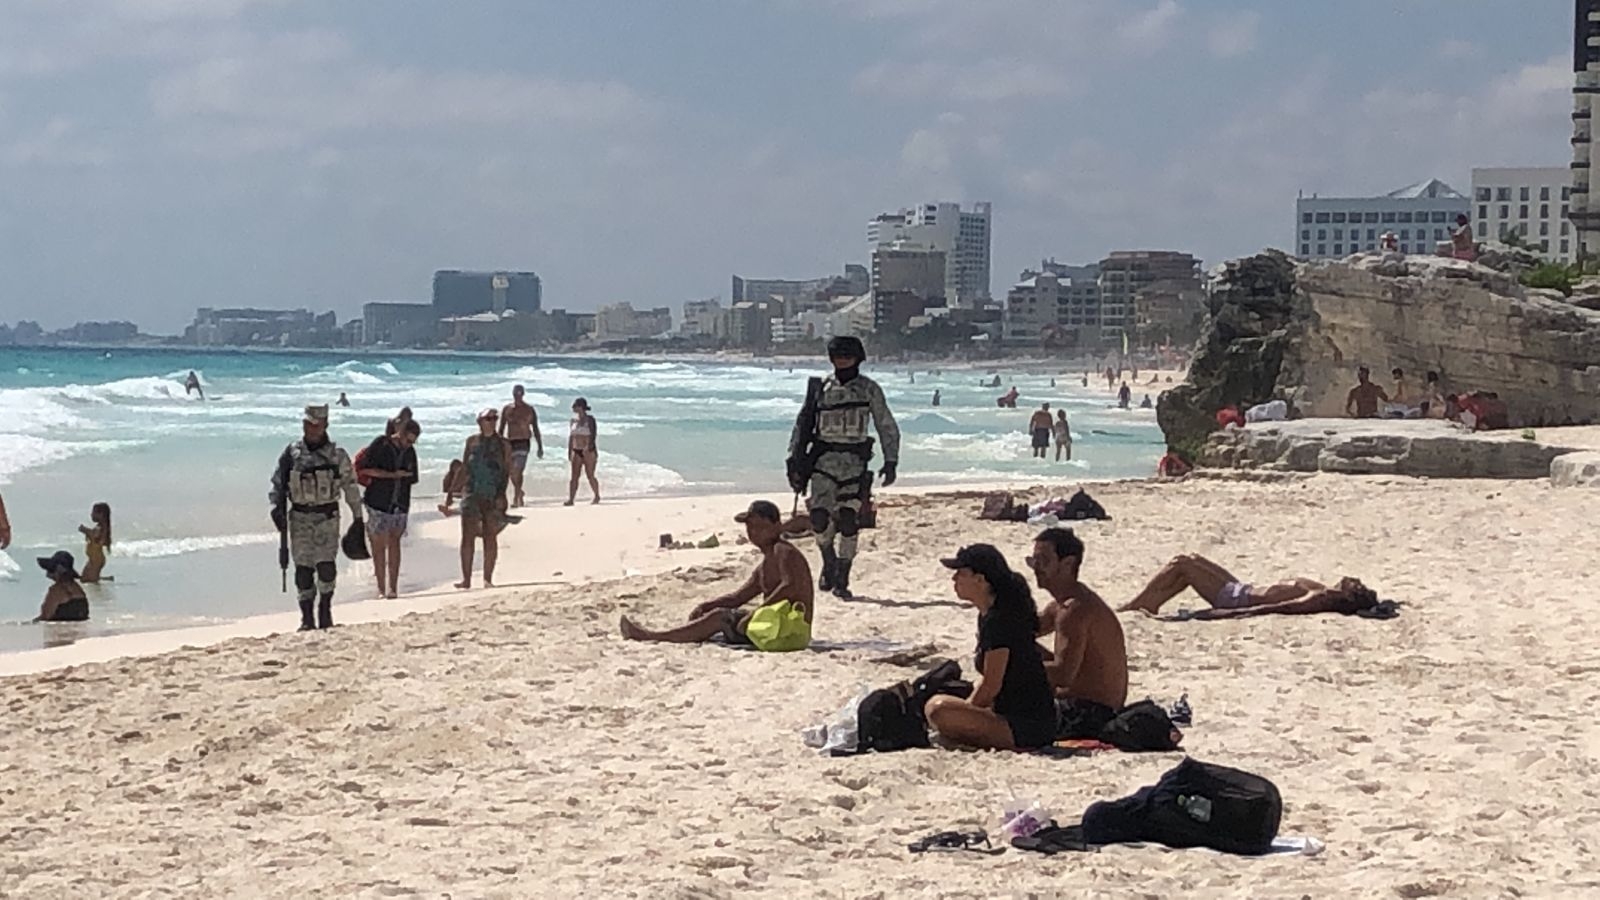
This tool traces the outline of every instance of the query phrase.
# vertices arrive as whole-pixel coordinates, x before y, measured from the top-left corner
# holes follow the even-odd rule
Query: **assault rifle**
[[[799,439],[793,448],[793,452],[786,461],[786,471],[788,482],[797,495],[803,493],[810,479],[815,462],[815,455],[812,451],[812,445],[816,441],[819,412],[823,389],[823,378],[813,377],[808,380],[805,402],[797,415],[796,430]]]

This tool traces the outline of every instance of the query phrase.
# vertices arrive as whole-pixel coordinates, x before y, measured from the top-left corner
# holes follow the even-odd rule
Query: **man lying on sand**
[[[1085,546],[1070,528],[1051,528],[1038,534],[1027,562],[1035,575],[1037,585],[1052,596],[1038,617],[1038,636],[1053,636],[1053,647],[1046,652],[1046,670],[1056,697],[1058,739],[1098,738],[1103,728],[1126,706],[1128,671],[1124,634],[1116,615],[1098,594],[1078,580]]]
[[[1165,603],[1185,590],[1191,588],[1214,608],[1193,614],[1191,618],[1209,620],[1273,614],[1298,615],[1334,612],[1349,615],[1375,608],[1379,602],[1374,592],[1353,577],[1342,578],[1336,587],[1331,588],[1311,579],[1297,578],[1257,589],[1239,579],[1213,561],[1197,555],[1180,555],[1163,567],[1140,594],[1120,609],[1156,614]]]
[[[763,499],[751,503],[747,511],[736,515],[735,521],[745,525],[748,539],[762,554],[761,561],[747,581],[734,592],[698,605],[691,613],[687,625],[664,631],[652,631],[642,628],[623,615],[620,620],[620,630],[625,639],[677,643],[707,642],[720,633],[728,644],[748,645],[752,643],[746,633],[753,612],[741,608],[759,596],[762,606],[788,601],[801,608],[807,623],[812,622],[814,613],[813,579],[805,555],[782,538],[781,512],[775,504]]]

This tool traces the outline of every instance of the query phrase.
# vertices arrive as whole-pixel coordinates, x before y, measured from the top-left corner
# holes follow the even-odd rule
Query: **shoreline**
[[[496,585],[487,589],[475,583],[481,576],[481,544],[475,560],[473,589],[454,588],[455,575],[408,592],[393,600],[369,597],[341,602],[338,592],[333,603],[336,628],[367,625],[454,608],[602,582],[615,582],[725,562],[744,553],[743,532],[731,519],[762,493],[752,491],[608,501],[596,506],[580,503],[570,508],[544,503],[523,508],[524,521],[502,532]],[[153,656],[193,648],[203,648],[238,639],[266,638],[296,631],[299,621],[291,590],[284,600],[285,612],[252,615],[216,624],[146,630],[78,639],[65,645],[0,653],[0,679],[128,658]],[[402,565],[402,579],[419,568],[437,573],[437,560],[448,558],[450,567],[458,566],[459,519],[437,517],[432,500],[413,513]],[[1013,482],[946,483],[897,487],[877,499],[960,496],[998,491],[1025,493],[1046,487],[1041,479]],[[720,545],[715,549],[660,550],[658,536],[670,532],[676,540],[699,540],[707,534],[716,534]],[[1137,482],[1142,479],[1071,480],[1071,487]],[[354,566],[370,579],[370,563],[341,559],[341,566]],[[356,589],[342,570],[339,591]],[[413,561],[426,554],[431,564],[420,567]],[[562,520],[539,514],[562,513]],[[370,588],[370,580],[362,580],[360,589]],[[41,629],[64,627],[40,624]]]

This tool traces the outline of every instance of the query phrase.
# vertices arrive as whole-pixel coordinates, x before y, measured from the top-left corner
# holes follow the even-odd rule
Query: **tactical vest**
[[[324,508],[337,505],[340,493],[339,468],[336,446],[331,441],[317,450],[308,449],[303,442],[297,442],[289,447],[290,463],[286,486],[290,503],[297,508]]]
[[[817,438],[825,444],[857,444],[869,441],[870,408],[871,404],[870,383],[861,375],[846,384],[840,384],[830,377],[825,383],[818,409]]]

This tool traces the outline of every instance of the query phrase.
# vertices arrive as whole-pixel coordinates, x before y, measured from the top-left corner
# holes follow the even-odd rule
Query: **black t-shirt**
[[[364,491],[364,505],[378,512],[391,513],[403,513],[409,510],[411,485],[418,482],[417,459],[414,448],[402,448],[385,435],[376,439],[367,447],[361,468],[388,471],[405,471],[411,473],[405,478],[374,478]]]
[[[1055,715],[1054,697],[1035,635],[1037,621],[1022,621],[1019,616],[1005,614],[993,609],[980,618],[975,665],[981,675],[984,669],[984,657],[989,650],[1005,649],[1010,651],[1002,685],[993,705],[994,712],[1005,717],[1045,720],[1053,719]]]

